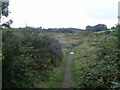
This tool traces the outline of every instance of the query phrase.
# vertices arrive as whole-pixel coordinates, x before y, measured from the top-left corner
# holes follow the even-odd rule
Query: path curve
[[[69,55],[71,56],[68,56],[67,60],[66,64],[67,62],[66,66],[66,70],[65,75],[64,79],[65,78],[62,84],[62,88],[72,88],[73,84],[71,77],[72,78],[71,68],[71,64],[73,56],[74,55]]]

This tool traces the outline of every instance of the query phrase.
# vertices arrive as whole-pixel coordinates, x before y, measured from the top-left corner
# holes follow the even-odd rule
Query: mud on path
[[[72,61],[73,55],[69,55],[71,56],[68,56],[66,64],[66,68],[65,77],[63,78],[65,78],[62,84],[62,88],[72,88],[73,84],[72,79],[71,67],[71,63]]]

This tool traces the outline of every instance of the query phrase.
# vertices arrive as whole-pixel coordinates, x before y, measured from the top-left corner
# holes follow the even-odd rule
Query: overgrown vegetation
[[[82,41],[81,45],[80,45],[75,49],[75,53],[74,60],[72,65],[73,79],[75,83],[75,86],[73,87],[82,88],[116,88],[120,87],[120,82],[119,75],[120,75],[118,67],[119,63],[119,59],[118,57],[119,53],[117,45],[118,45],[117,38],[117,33],[118,32],[114,31],[109,34],[107,33],[102,34],[100,33],[88,35],[80,39],[80,41]]]
[[[9,88],[19,88],[34,88],[32,87],[41,88],[60,88],[63,80],[64,78],[65,66],[66,62],[65,61],[67,57],[67,56],[71,50],[74,50],[74,59],[72,65],[72,69],[74,85],[75,88],[117,88],[120,86],[119,82],[120,80],[119,78],[120,76],[118,68],[119,62],[119,56],[118,58],[119,52],[118,48],[117,31],[115,30],[109,31],[109,33],[103,32],[102,31],[97,33],[92,32],[84,31],[77,33],[41,33],[39,30],[27,28],[22,29],[22,27],[20,30],[12,29],[4,30],[3,32],[3,36],[2,40],[3,44],[3,56],[2,54],[3,62],[3,87]]]
[[[112,27],[113,30],[108,30],[107,31],[107,26],[104,24],[97,24],[99,25],[91,26],[86,26],[86,31],[82,30],[83,29],[71,28],[52,28],[44,29],[41,27],[37,28],[29,27],[13,29],[4,29],[3,31],[3,35],[0,31],[0,40],[2,40],[0,49],[0,51],[2,47],[3,52],[0,52],[0,58],[2,58],[2,68],[3,68],[2,72],[3,76],[2,81],[3,79],[2,87],[5,88],[60,88],[61,86],[61,82],[62,82],[64,78],[65,66],[65,61],[70,51],[73,50],[75,51],[72,67],[74,86],[76,88],[120,88],[120,73],[119,69],[120,63],[120,27],[119,25],[115,31],[116,27]],[[0,21],[2,16],[8,17],[9,13],[8,6],[9,6],[9,2],[2,2],[2,10],[0,14]],[[0,28],[9,28],[13,21],[9,20],[10,21],[3,22],[1,23]],[[57,37],[51,37],[55,32],[56,36]],[[59,42],[61,39],[62,47]],[[53,33],[50,35],[45,33]],[[63,53],[62,55],[62,51],[63,49]],[[60,33],[61,35],[58,34]]]
[[[42,82],[41,84],[37,83],[35,84],[36,86],[34,87],[43,88],[61,88],[62,83],[64,79],[65,68],[66,66],[66,61],[68,54],[67,55],[68,52],[69,51],[65,52],[64,51],[63,61],[62,61],[60,66],[59,67],[55,67],[51,72],[50,70],[49,76],[46,81]]]
[[[38,33],[34,30],[28,30],[18,31],[10,29],[8,30],[4,30],[3,33],[2,41],[3,43],[3,61],[2,59],[3,66],[2,64],[3,70],[3,88],[30,88],[35,87],[35,83],[40,83],[47,80],[49,77],[49,75],[50,71],[54,69],[54,67],[55,67],[59,66],[62,61],[62,57],[61,46],[59,42],[48,35],[43,35],[39,33]]]

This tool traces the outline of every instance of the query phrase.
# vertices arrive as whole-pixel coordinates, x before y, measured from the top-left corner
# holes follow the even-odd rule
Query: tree
[[[86,30],[89,31],[98,31],[107,30],[107,26],[104,24],[100,24],[93,26],[88,26],[90,25],[86,26]]]
[[[86,26],[86,30],[88,31],[92,30],[92,26],[88,26],[90,25]]]
[[[10,19],[9,21],[5,22],[1,22],[1,18],[4,17],[8,17],[9,13],[10,13],[8,8],[9,4],[9,1],[7,0],[3,1],[0,1],[1,6],[1,10],[0,13],[1,11],[0,16],[0,21],[2,24],[1,26],[0,24],[0,28],[5,27],[6,28],[10,28],[10,24],[11,25],[13,21]]]
[[[9,2],[2,2],[2,15],[6,17],[9,15],[9,9],[8,11]]]
[[[115,29],[117,28],[113,26],[112,28],[111,26],[111,29]]]

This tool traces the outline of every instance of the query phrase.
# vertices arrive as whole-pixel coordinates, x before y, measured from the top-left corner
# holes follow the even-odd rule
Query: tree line
[[[103,24],[97,24],[99,25],[92,26],[88,25],[87,27],[86,25],[86,30],[89,31],[98,31],[107,30],[107,28],[108,30],[107,25]]]

